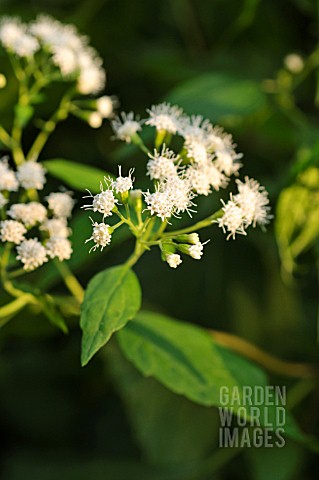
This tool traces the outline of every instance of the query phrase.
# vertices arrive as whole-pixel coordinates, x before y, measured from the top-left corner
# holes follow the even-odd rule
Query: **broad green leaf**
[[[114,332],[124,327],[127,322],[133,318],[139,309],[141,304],[141,289],[137,278],[133,271],[125,266],[117,266],[106,270],[96,275],[90,282],[86,290],[83,304],[80,324],[83,332],[81,362],[84,367],[100,348],[106,344]]]
[[[183,395],[193,401],[206,406],[223,406],[220,395],[221,389],[227,387],[230,393],[236,389],[241,396],[243,387],[267,386],[267,378],[262,370],[240,356],[228,350],[217,345],[206,331],[196,326],[177,321],[155,313],[143,311],[117,335],[121,349],[127,358],[146,376],[151,376],[155,378],[175,393]],[[290,415],[286,411],[285,433],[298,441],[311,442],[302,433]],[[267,406],[259,405],[261,422],[266,421],[265,408],[269,420],[274,427],[277,423],[275,407]],[[226,408],[231,408],[236,412],[239,406],[243,405],[231,404],[231,397]],[[244,405],[248,419],[250,417],[251,405]]]
[[[220,404],[220,388],[226,385],[231,388],[237,385],[235,378],[224,360],[222,351],[213,342],[208,333],[202,329],[190,324],[183,323],[164,316],[150,312],[142,311],[137,316],[126,328],[117,335],[121,347],[126,357],[146,376],[152,376],[176,393],[184,395],[191,400],[203,405],[210,406]],[[227,362],[234,368],[245,368],[247,372],[247,381],[262,385],[266,384],[266,378],[261,370],[239,357]],[[239,367],[234,363],[237,358]]]
[[[51,175],[62,181],[70,187],[77,190],[82,191],[86,189],[90,190],[93,193],[100,193],[100,183],[106,177],[112,176],[107,172],[98,168],[67,160],[63,159],[53,159],[43,162],[45,167]]]
[[[133,432],[143,452],[149,461],[155,464],[165,466],[173,465],[178,466],[195,465],[205,459],[208,454],[217,444],[219,421],[217,410],[199,405],[173,393],[151,378],[144,378],[124,357],[112,341],[110,347],[105,350],[108,369],[112,376],[115,385],[125,405]]]
[[[187,113],[198,114],[204,115],[213,121],[218,121],[222,118],[228,117],[249,115],[255,112],[265,105],[266,99],[258,83],[251,80],[224,73],[211,73],[198,76],[176,87],[169,95],[167,100],[171,102],[179,105],[185,109]]]

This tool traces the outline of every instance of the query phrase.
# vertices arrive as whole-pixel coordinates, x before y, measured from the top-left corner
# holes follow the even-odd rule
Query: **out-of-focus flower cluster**
[[[95,49],[90,46],[88,37],[79,33],[74,25],[64,24],[49,16],[41,14],[35,20],[25,24],[18,17],[1,17],[0,22],[0,43],[7,52],[15,58],[13,65],[18,61],[22,70],[36,81],[36,85],[43,87],[54,81],[64,81],[70,83],[75,83],[75,95],[97,95],[104,89],[106,81],[106,73],[103,67],[103,62]],[[71,113],[86,121],[94,128],[100,127],[104,118],[112,117],[114,107],[117,102],[116,98],[109,96],[103,96],[98,99],[79,102],[74,102]]]
[[[201,195],[207,196],[227,187],[232,176],[238,176],[242,155],[237,152],[231,135],[201,116],[187,116],[180,107],[163,103],[148,110],[148,118],[141,120],[131,112],[127,114],[123,113],[112,122],[115,138],[130,143],[134,143],[147,153],[146,173],[154,186],[143,193],[133,189],[132,175],[124,178],[120,175],[115,181],[106,181],[106,189],[102,188],[98,195],[90,195],[93,203],[84,207],[103,214],[103,223],[93,222],[93,233],[91,238],[95,243],[94,250],[99,246],[103,248],[110,243],[113,230],[111,226],[105,223],[104,219],[119,211],[119,206],[126,203],[125,195],[131,199],[129,203],[133,205],[139,194],[141,203],[144,198],[143,216],[160,218],[162,222],[169,222],[172,217],[179,218],[186,211],[190,216],[197,211],[195,198]],[[222,228],[229,238],[241,234],[246,235],[247,227],[259,225],[263,227],[270,221],[268,193],[256,180],[245,177],[244,181],[236,179],[237,193],[231,195],[227,204],[222,200],[221,209],[212,221]],[[161,242],[162,257],[172,268],[176,268],[182,261],[177,251],[187,254],[196,259],[202,258],[203,248],[197,233],[177,238],[172,231],[172,237],[169,242]],[[147,149],[141,137],[142,130],[148,126],[155,127],[156,131],[155,149],[151,152]]]
[[[16,171],[11,168],[7,157],[2,157],[0,161],[0,211],[1,215],[0,228],[0,239],[3,244],[10,244],[15,246],[18,260],[23,264],[23,268],[27,271],[31,271],[41,266],[50,259],[67,260],[71,257],[72,249],[69,238],[71,231],[67,224],[72,212],[74,201],[69,192],[58,192],[50,193],[41,201],[38,194],[44,187],[46,181],[44,168],[38,163],[31,161],[26,162],[19,166]],[[31,191],[34,200],[29,201]]]

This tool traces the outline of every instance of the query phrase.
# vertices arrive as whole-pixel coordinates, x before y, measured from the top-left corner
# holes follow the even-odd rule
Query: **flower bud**
[[[174,240],[178,242],[178,243],[182,243],[194,245],[198,244],[200,241],[199,235],[196,233],[193,233],[189,234],[185,234],[174,237]]]

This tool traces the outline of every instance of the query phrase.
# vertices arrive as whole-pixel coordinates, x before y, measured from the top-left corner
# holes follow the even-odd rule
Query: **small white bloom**
[[[0,191],[0,209],[4,207],[8,202],[8,201],[2,193]]]
[[[203,254],[203,244],[200,242],[199,242],[194,245],[190,246],[188,251],[190,256],[194,259],[198,260],[201,259],[201,258]]]
[[[150,159],[147,164],[147,175],[149,175],[152,180],[162,180],[168,177],[172,176],[177,175],[177,168],[175,164],[178,158],[173,151],[165,147],[165,144],[159,153],[155,148],[153,155],[149,154]]]
[[[102,117],[104,118],[108,118],[112,117],[114,108],[116,106],[117,102],[116,98],[109,96],[105,95],[97,99],[97,110]]]
[[[103,122],[103,118],[99,112],[93,112],[89,115],[88,120],[88,124],[93,128],[100,128]]]
[[[237,154],[233,151],[225,150],[217,150],[216,155],[215,164],[218,169],[223,172],[228,176],[230,176],[237,173],[239,169],[242,165],[239,160],[242,156],[241,154]]]
[[[91,94],[95,94],[99,92],[104,88],[106,79],[106,75],[104,70],[102,66],[102,61],[97,55],[94,49],[87,47],[85,51],[80,52],[78,57],[78,61],[80,69],[80,75],[78,81],[78,88],[79,92],[85,95]]]
[[[166,192],[158,191],[158,190],[153,193],[148,192],[144,194],[145,198],[145,203],[147,204],[147,208],[151,213],[151,215],[155,215],[159,217],[163,221],[166,219],[171,217],[174,211],[174,205],[172,201],[171,196]]]
[[[40,230],[44,231],[48,233],[50,237],[53,237],[66,238],[71,234],[71,230],[67,225],[66,219],[64,218],[51,218],[53,219],[48,219],[41,225]]]
[[[42,165],[36,162],[32,161],[28,161],[18,167],[17,174],[18,181],[19,181],[21,186],[26,189],[34,189],[39,190],[43,189],[43,187],[46,181],[45,176],[45,170]]]
[[[36,38],[35,38],[27,32],[27,27],[23,24],[17,19],[8,17],[2,20],[0,26],[0,40],[4,47],[21,57],[29,57],[33,56],[35,52],[39,49],[39,44]]]
[[[167,254],[166,260],[168,264],[171,268],[177,268],[182,262],[182,260],[179,254],[169,254],[168,256]]]
[[[134,118],[134,113],[130,112],[127,114],[122,112],[120,117],[116,117],[111,123],[113,130],[115,134],[115,138],[117,138],[130,144],[132,138],[137,132],[141,131],[141,122]]]
[[[149,113],[149,118],[145,122],[145,124],[155,127],[159,131],[163,130],[167,132],[172,134],[176,134],[177,130],[179,129],[181,116],[183,115],[183,110],[179,107],[170,105],[169,103],[163,103],[156,105],[154,105],[146,111]]]
[[[234,240],[236,233],[246,235],[245,227],[246,223],[243,210],[237,205],[231,195],[231,199],[225,204],[223,200],[221,200],[223,206],[222,208],[224,212],[223,216],[217,220],[218,226],[222,228],[224,233],[230,232],[228,236],[227,235],[227,240],[232,237]]]
[[[47,199],[49,208],[52,212],[55,217],[59,217],[66,218],[70,217],[75,202],[74,201],[70,193],[66,192],[55,192],[50,194],[45,198]]]
[[[171,176],[166,179],[161,183],[161,187],[163,191],[167,194],[174,207],[174,213],[177,214],[185,212],[186,211],[191,217],[191,213],[195,211],[189,208],[196,205],[191,200],[196,196],[192,191],[192,186],[187,178],[183,178],[176,176]]]
[[[304,61],[303,59],[300,55],[295,53],[292,53],[287,55],[284,59],[284,63],[285,67],[293,73],[296,74],[300,73],[303,70],[304,66]]]
[[[12,220],[6,220],[1,222],[0,223],[0,237],[2,242],[12,242],[17,245],[21,243],[24,239],[24,235],[27,231],[24,225],[18,221]]]
[[[24,204],[13,204],[10,208],[7,213],[10,217],[16,220],[20,221],[27,227],[32,227],[39,223],[43,223],[46,218],[47,214],[47,210],[41,203],[37,202],[32,202]]]
[[[211,187],[210,180],[207,174],[207,168],[202,168],[198,166],[190,166],[187,170],[186,176],[190,182],[192,187],[196,192],[197,194],[206,196],[211,193]]]
[[[24,240],[21,244],[17,246],[17,250],[18,254],[16,259],[19,260],[23,263],[24,267],[23,268],[27,271],[31,271],[39,267],[48,261],[47,252],[44,246],[39,242],[37,238],[32,239]]]
[[[68,46],[62,45],[52,45],[52,54],[53,52],[52,59],[53,63],[60,69],[62,76],[67,77],[74,74],[78,71],[78,64],[76,52]]]
[[[47,251],[48,256],[52,259],[57,258],[61,261],[67,260],[70,259],[73,251],[72,248],[71,243],[67,238],[57,237],[52,237],[47,241],[45,246]]]
[[[131,169],[128,176],[124,177],[121,174],[121,166],[119,166],[119,175],[116,179],[116,180],[112,182],[112,187],[115,189],[116,193],[123,193],[128,191],[132,189],[133,187],[133,183],[134,179],[132,179],[132,175],[135,169]]]
[[[257,223],[262,226],[266,225],[272,217],[269,213],[270,208],[269,203],[268,193],[256,180],[245,177],[245,182],[237,181],[238,189],[239,193],[234,196],[234,200],[242,210],[246,221],[247,225],[251,224],[255,227]]]
[[[207,164],[208,161],[212,159],[212,155],[208,153],[205,143],[197,140],[193,140],[189,141],[190,140],[186,141],[185,142],[184,146],[187,151],[187,157],[191,159],[197,164],[202,165]]]
[[[111,235],[110,231],[111,227],[105,223],[101,223],[95,222],[91,219],[93,228],[92,236],[88,239],[87,239],[85,243],[89,242],[89,241],[93,240],[95,244],[90,250],[91,253],[92,249],[94,251],[100,247],[101,247],[101,251],[102,251],[104,247],[105,247],[111,243]]]
[[[82,198],[92,198],[92,205],[85,205],[81,207],[87,210],[93,210],[91,211],[102,213],[104,218],[112,215],[112,211],[118,201],[114,196],[114,192],[110,189],[104,191],[101,183],[101,193],[94,195],[92,195],[90,191],[88,191],[89,195]]]
[[[3,157],[0,161],[0,191],[17,191],[19,187],[19,184],[16,177],[15,173],[11,170],[9,166],[7,157]]]
[[[197,142],[206,144],[208,136],[213,130],[213,127],[209,120],[200,115],[193,115],[190,117],[183,117],[181,124],[180,123],[179,133],[185,140],[189,144],[193,142]]]

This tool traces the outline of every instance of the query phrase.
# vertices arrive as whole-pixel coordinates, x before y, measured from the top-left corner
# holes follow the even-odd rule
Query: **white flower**
[[[212,155],[208,153],[206,145],[202,142],[197,140],[192,139],[194,140],[186,140],[184,146],[187,151],[187,157],[193,160],[194,160],[195,163],[200,165],[207,164],[208,161],[212,159]]]
[[[132,112],[127,113],[122,112],[120,117],[116,117],[111,123],[113,130],[115,134],[115,138],[117,138],[130,144],[132,138],[137,132],[141,130],[141,122],[134,118],[134,113]]]
[[[17,191],[19,187],[19,183],[18,182],[15,174],[9,167],[7,157],[3,157],[0,161],[0,191]]]
[[[201,259],[201,258],[203,254],[203,244],[200,242],[199,242],[194,245],[190,246],[188,250],[189,255],[194,259],[198,260]]]
[[[105,95],[97,99],[97,110],[100,115],[104,118],[110,118],[113,114],[114,107],[115,107],[117,103],[117,99],[114,97]]]
[[[222,209],[224,212],[223,216],[217,220],[218,226],[222,228],[224,233],[230,232],[228,236],[227,235],[227,240],[232,237],[234,240],[236,233],[246,235],[245,227],[246,223],[243,210],[237,205],[231,195],[231,198],[226,205],[222,199],[221,201],[223,205]]]
[[[156,191],[152,195],[149,191],[144,194],[146,204],[152,215],[156,215],[164,221],[166,219],[172,216],[186,211],[189,215],[194,211],[189,208],[195,204],[192,201],[195,195],[191,190],[191,186],[188,180],[175,176],[171,176],[160,182],[156,187]]]
[[[234,151],[236,145],[233,144],[232,135],[224,131],[222,127],[218,126],[212,126],[207,133],[206,140],[207,144],[210,150],[215,152],[220,151]]]
[[[88,120],[88,124],[93,128],[100,128],[103,122],[103,118],[100,114],[99,112],[93,112],[89,115]]]
[[[189,208],[195,205],[191,200],[196,196],[192,191],[192,186],[188,180],[177,176],[171,176],[166,179],[162,183],[161,187],[168,196],[174,207],[174,213],[178,214],[186,211],[191,217],[191,212],[195,212]]]
[[[17,19],[8,17],[2,20],[0,26],[0,40],[4,47],[21,57],[29,57],[33,56],[35,52],[39,49],[39,44],[36,38],[35,38],[27,32],[27,27],[23,24]]]
[[[145,198],[145,202],[147,205],[147,209],[150,211],[151,215],[155,215],[159,217],[163,221],[166,219],[171,217],[174,211],[174,205],[170,196],[167,192],[158,191],[158,190],[153,193],[147,192],[144,194]]]
[[[48,232],[49,236],[52,237],[66,238],[70,235],[71,231],[71,230],[67,225],[66,219],[64,218],[51,218],[53,219],[48,219],[41,225],[40,230],[47,232]]]
[[[92,249],[94,251],[100,247],[102,252],[103,248],[110,244],[111,240],[111,227],[105,223],[101,223],[95,222],[91,219],[93,228],[92,236],[88,239],[87,239],[85,243],[89,242],[89,241],[93,240],[95,244],[90,250],[91,253]]]
[[[41,203],[37,202],[32,202],[24,204],[13,204],[10,208],[7,213],[10,217],[14,219],[22,222],[27,227],[33,227],[38,223],[42,223],[46,218],[47,214],[47,210]]]
[[[228,176],[230,176],[237,173],[242,164],[238,161],[242,156],[241,154],[237,154],[233,151],[225,150],[217,150],[216,155],[215,164],[218,169],[223,172]]]
[[[47,256],[47,252],[44,246],[39,242],[37,238],[32,239],[24,240],[21,244],[17,246],[17,250],[18,254],[16,259],[19,260],[23,263],[24,267],[23,268],[27,271],[31,271],[39,267],[44,264],[48,260]]]
[[[182,260],[179,254],[169,254],[168,256],[167,254],[166,260],[168,264],[171,268],[177,268],[182,262]]]
[[[301,72],[303,70],[304,66],[304,60],[299,54],[293,53],[287,55],[284,59],[284,64],[287,69],[292,73],[297,74]]]
[[[268,193],[256,180],[245,177],[245,182],[237,181],[238,189],[239,193],[234,198],[235,201],[242,210],[246,221],[247,225],[252,224],[254,228],[258,224],[262,226],[266,225],[272,217],[269,213],[270,208],[269,203]]]
[[[207,142],[208,135],[213,131],[213,127],[209,120],[200,115],[193,115],[190,117],[183,117],[179,130],[180,135],[186,140],[189,144],[193,142],[197,142],[206,144]]]
[[[78,71],[78,61],[76,53],[73,49],[68,46],[62,45],[52,45],[52,54],[53,52],[52,59],[53,63],[60,69],[62,76],[67,77],[74,74]]]
[[[46,181],[45,176],[45,170],[42,165],[36,162],[32,161],[28,161],[18,167],[17,174],[18,181],[19,181],[21,186],[26,189],[34,189],[39,190],[43,189],[43,187]]]
[[[47,199],[49,208],[52,212],[55,217],[59,217],[66,218],[70,217],[75,202],[72,198],[70,193],[66,192],[55,192],[50,194],[45,198]]]
[[[109,189],[104,191],[101,183],[101,193],[94,195],[88,190],[89,195],[82,198],[92,198],[92,205],[85,205],[80,208],[87,210],[91,210],[94,212],[98,212],[103,214],[103,218],[107,217],[112,215],[112,211],[118,201],[114,196],[113,190]]]
[[[113,180],[112,183],[112,187],[115,189],[116,193],[124,193],[132,189],[133,189],[133,185],[134,179],[132,179],[132,175],[135,169],[131,169],[128,176],[124,177],[121,174],[121,166],[119,166],[119,175],[114,182]]]
[[[192,166],[187,169],[186,176],[190,182],[192,187],[196,192],[197,194],[206,196],[211,193],[211,187],[210,180],[207,174],[207,168],[201,168],[197,166]]]
[[[164,145],[161,152],[158,152],[155,148],[153,155],[149,154],[150,159],[147,164],[147,175],[149,175],[152,180],[162,180],[170,176],[177,175],[177,168],[174,162],[176,162],[178,158],[174,152],[165,147]]]
[[[172,106],[168,103],[163,103],[158,105],[154,105],[146,111],[149,113],[149,118],[145,122],[145,124],[156,127],[158,131],[164,130],[165,131],[172,134],[176,134],[177,130],[179,129],[181,116],[183,115],[183,111],[180,107]]]
[[[8,201],[2,193],[0,191],[0,209],[4,207],[8,202]]]
[[[70,259],[73,251],[72,248],[70,241],[66,238],[60,237],[52,237],[47,241],[45,246],[47,251],[48,256],[52,259],[57,258],[61,261],[67,260]]]
[[[12,220],[6,220],[1,222],[0,223],[0,237],[3,242],[12,242],[16,244],[20,244],[24,239],[24,235],[27,231],[24,225],[18,221]]]
[[[80,75],[78,81],[78,88],[79,92],[85,95],[90,94],[95,94],[99,92],[104,88],[106,79],[106,75],[104,70],[102,66],[102,60],[97,54],[95,50],[91,47],[86,47],[86,49],[79,52],[78,60],[80,71]]]

